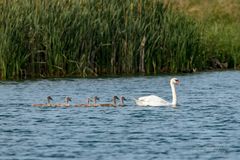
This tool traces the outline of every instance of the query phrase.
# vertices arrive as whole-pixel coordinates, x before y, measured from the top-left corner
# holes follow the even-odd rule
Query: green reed
[[[94,76],[106,74],[127,74],[144,73],[148,74],[166,72],[189,72],[196,68],[200,70],[208,68],[208,62],[214,47],[210,46],[207,39],[203,37],[203,28],[201,24],[186,16],[173,11],[159,0],[148,1],[146,0],[128,0],[124,1],[113,0],[109,1],[85,0],[33,0],[12,0],[10,1],[0,0],[0,32],[0,71],[1,79],[14,79],[23,78],[46,77],[78,76],[82,77],[89,76]],[[238,49],[234,45],[229,48],[233,51],[234,58],[231,59],[235,67],[239,62],[237,52]]]

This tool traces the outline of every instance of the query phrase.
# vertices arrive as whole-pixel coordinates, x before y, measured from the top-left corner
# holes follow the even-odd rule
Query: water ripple
[[[239,126],[240,122],[239,93],[240,85],[238,84],[240,76],[239,72],[230,71],[226,72],[216,72],[177,76],[181,81],[181,85],[177,89],[179,104],[177,108],[161,107],[137,107],[132,99],[143,95],[154,94],[161,95],[170,101],[171,95],[169,84],[170,76],[129,77],[117,78],[75,79],[60,79],[27,81],[15,82],[11,81],[7,82],[0,82],[0,159],[87,159],[103,159],[107,160],[118,159],[126,159],[130,160],[141,159],[151,160],[154,159],[238,159],[240,151],[240,130]],[[67,95],[73,98],[72,104],[81,102],[84,103],[87,97],[98,95],[101,102],[110,102],[113,95],[123,95],[128,99],[125,103],[129,106],[119,108],[103,107],[92,108],[82,107],[51,107],[32,107],[31,103],[46,103],[45,96],[51,95],[54,99],[54,103],[63,102],[63,98]]]

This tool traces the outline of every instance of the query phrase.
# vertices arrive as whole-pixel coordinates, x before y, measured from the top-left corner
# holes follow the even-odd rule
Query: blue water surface
[[[146,95],[154,94],[171,101],[171,93],[169,81],[173,76],[171,75],[136,77],[125,77],[86,79],[79,79],[75,78],[69,79],[31,80],[17,82],[15,81],[0,81],[0,159],[6,160],[15,159],[23,160],[27,159],[41,160],[39,159],[49,160],[62,159],[105,160],[122,159],[129,160],[180,159],[240,159],[240,71],[227,71],[225,72],[210,72],[180,75],[175,76],[182,82],[177,88],[178,101],[179,105],[175,108],[169,107],[140,107],[135,105],[134,98]],[[124,95],[127,99],[125,107],[32,107],[31,104],[36,103],[46,103],[46,96],[51,95],[54,100],[53,103],[63,102],[65,96],[71,96],[72,100],[71,104],[81,103],[85,103],[87,97],[97,96],[100,97],[99,103],[103,103],[110,102],[114,95],[120,96]]]

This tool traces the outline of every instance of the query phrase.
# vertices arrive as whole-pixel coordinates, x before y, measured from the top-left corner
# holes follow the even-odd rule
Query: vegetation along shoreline
[[[70,0],[66,1],[52,0],[20,0],[0,0],[0,80],[17,79],[23,79],[57,77],[67,77],[71,76],[80,77],[89,77],[105,75],[116,75],[123,74],[127,75],[138,74],[180,73],[220,69],[220,70],[231,69],[240,69],[240,34],[238,30],[240,27],[240,2],[237,0],[230,0],[225,2],[218,0],[212,2],[203,0],[201,4],[192,0],[179,1],[163,0],[130,0],[122,1],[114,0],[110,1],[84,0]]]

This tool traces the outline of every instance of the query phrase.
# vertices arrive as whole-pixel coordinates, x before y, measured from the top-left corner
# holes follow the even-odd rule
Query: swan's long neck
[[[90,99],[88,97],[87,99],[87,104],[89,104],[90,103]]]
[[[68,99],[66,97],[64,101],[66,105],[67,103],[68,105]]]
[[[47,100],[47,104],[50,104],[51,103],[51,99],[49,97]]]
[[[124,99],[125,98],[121,97],[121,104],[119,105],[124,105]]]
[[[113,105],[116,105],[116,97],[113,97]]]
[[[172,92],[172,105],[176,105],[177,103],[177,98],[175,86],[173,83],[170,83],[171,88]]]

